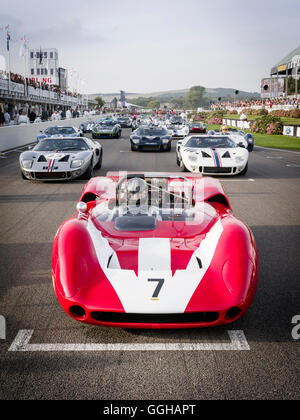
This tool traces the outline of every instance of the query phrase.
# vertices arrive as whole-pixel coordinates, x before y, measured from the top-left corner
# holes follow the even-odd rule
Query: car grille
[[[67,179],[71,177],[71,176],[70,172],[35,172],[34,174],[34,178],[37,179],[41,180],[46,179]]]
[[[91,315],[94,320],[100,322],[110,323],[129,324],[192,324],[197,323],[206,324],[215,323],[219,318],[219,313],[215,312],[202,312],[196,313],[174,314],[136,314],[122,313],[100,312],[92,312]]]
[[[208,167],[204,167],[203,171],[204,173],[213,174],[231,174],[232,172],[232,168],[226,168]],[[202,172],[202,171],[203,170],[199,171]]]
[[[140,147],[148,151],[158,151],[162,148],[161,147],[160,145],[144,145],[140,146]]]

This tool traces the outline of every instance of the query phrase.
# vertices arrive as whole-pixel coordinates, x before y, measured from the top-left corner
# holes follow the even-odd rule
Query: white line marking
[[[176,343],[154,344],[29,344],[29,343],[35,330],[20,330],[8,351],[11,352],[106,352],[113,352],[117,351],[121,352],[162,351],[250,351],[250,347],[243,331],[228,331],[231,343],[203,343],[199,344],[193,343]]]
[[[294,164],[289,164],[285,166],[288,166],[286,167],[295,168],[300,168],[300,165]]]
[[[255,182],[255,179],[228,179],[222,178],[221,180],[222,184],[224,182]]]
[[[289,150],[282,149],[268,148],[263,147],[259,146],[254,146],[257,148],[265,150],[270,150],[278,152],[291,153],[295,154],[300,155],[300,152],[293,151]]]

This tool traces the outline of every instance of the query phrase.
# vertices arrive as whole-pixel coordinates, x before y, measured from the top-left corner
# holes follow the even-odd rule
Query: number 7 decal
[[[149,279],[148,282],[157,282],[158,284],[152,297],[153,301],[155,299],[158,299],[159,296],[163,286],[165,282],[165,280],[163,279]]]

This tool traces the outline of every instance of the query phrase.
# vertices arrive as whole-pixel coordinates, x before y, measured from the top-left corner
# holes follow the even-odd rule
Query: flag
[[[10,41],[11,39],[9,31],[7,29],[7,51],[10,51]]]
[[[19,53],[20,57],[25,57],[28,46],[28,39],[27,41],[26,37],[25,35],[22,39],[21,37],[21,44]]]

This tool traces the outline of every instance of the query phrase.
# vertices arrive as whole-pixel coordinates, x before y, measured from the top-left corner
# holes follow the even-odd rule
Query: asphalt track
[[[127,399],[147,400],[258,399],[296,399],[300,398],[299,343],[292,338],[292,318],[300,313],[299,297],[300,201],[299,187],[300,171],[300,153],[256,148],[251,157],[248,177],[222,178],[236,215],[249,224],[255,235],[259,249],[260,263],[259,287],[254,304],[244,318],[230,326],[213,329],[178,331],[135,331],[101,328],[79,324],[66,316],[58,304],[51,285],[51,251],[53,238],[60,224],[74,213],[75,206],[85,182],[43,184],[23,181],[19,175],[18,161],[19,151],[14,151],[0,157],[0,312],[7,320],[7,340],[0,340],[0,399],[95,399],[100,400]],[[122,140],[100,140],[104,148],[103,168],[95,175],[104,175],[111,170],[152,171],[177,171],[174,143],[172,153],[130,153],[129,130],[124,130]],[[30,344],[25,352],[9,351],[20,330],[30,330]],[[245,347],[231,347],[230,331],[240,331],[246,340]]]

